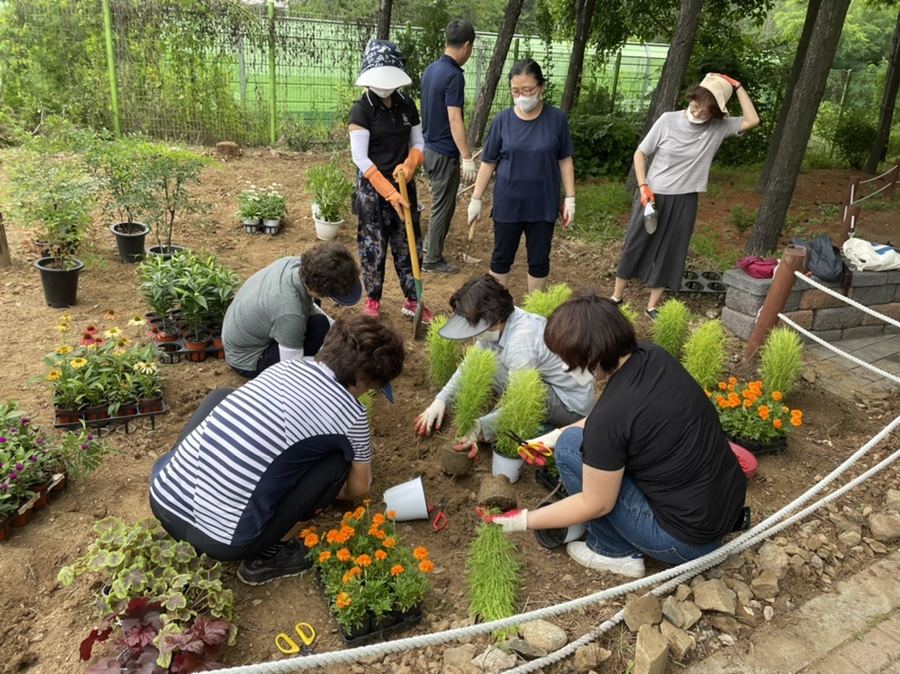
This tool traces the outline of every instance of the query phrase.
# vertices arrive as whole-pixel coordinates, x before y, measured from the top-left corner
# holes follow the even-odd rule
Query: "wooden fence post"
[[[9,247],[7,241],[6,233],[2,213],[0,213],[0,268],[8,268],[11,264],[11,259]]]
[[[896,187],[897,183],[900,178],[900,158],[895,163],[890,172],[890,181],[885,193],[885,198],[890,200]]]
[[[795,283],[794,271],[805,270],[805,263],[808,252],[807,247],[790,244],[786,248],[779,264],[776,269],[774,279],[758,317],[744,354],[744,360],[748,361],[757,356],[759,349],[766,339],[769,333],[779,320],[778,315],[784,308]]]
[[[837,244],[838,247],[842,247],[843,243],[853,236],[855,236],[856,225],[862,208],[857,203],[849,206],[847,210],[847,215],[842,223],[841,235]]]
[[[861,179],[859,176],[852,176],[849,182],[845,194],[845,199],[842,205],[841,217],[841,221],[844,225],[848,219],[850,206],[852,206],[855,201]]]

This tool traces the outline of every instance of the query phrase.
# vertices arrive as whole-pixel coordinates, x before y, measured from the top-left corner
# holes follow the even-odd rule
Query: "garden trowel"
[[[403,207],[407,236],[409,244],[411,261],[416,293],[418,299],[415,314],[413,320],[413,339],[419,339],[420,328],[422,323],[424,300],[420,269],[414,228],[412,216],[411,203],[409,207]],[[409,199],[406,178],[404,172],[400,171],[397,177],[400,192],[404,200],[409,204]]]

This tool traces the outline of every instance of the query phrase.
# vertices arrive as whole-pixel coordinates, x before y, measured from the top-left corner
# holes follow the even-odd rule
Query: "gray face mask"
[[[567,371],[578,384],[583,386],[593,382],[595,379],[594,373],[584,368],[578,368]]]
[[[690,109],[686,109],[686,115],[689,122],[696,125],[703,124],[709,120],[702,120],[696,117],[691,113]]]
[[[538,105],[540,97],[539,91],[531,96],[521,96],[514,99],[516,107],[517,105],[523,113],[527,113],[533,110]]]
[[[374,87],[369,87],[369,90],[376,95],[383,99],[389,98],[397,89],[382,89]]]
[[[477,340],[487,342],[498,342],[500,338],[501,334],[500,329],[496,330],[488,330],[477,335],[476,338]]]

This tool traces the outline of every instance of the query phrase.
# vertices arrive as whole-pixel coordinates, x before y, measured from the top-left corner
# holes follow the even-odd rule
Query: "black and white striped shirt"
[[[321,364],[298,359],[275,364],[228,396],[155,468],[151,486],[152,495],[158,504],[184,521],[193,525],[215,540],[228,545],[245,545],[256,540],[272,516],[280,499],[293,488],[311,465],[321,457],[333,451],[341,451],[348,462],[371,462],[371,434],[365,407],[345,388],[336,382],[330,369]]]

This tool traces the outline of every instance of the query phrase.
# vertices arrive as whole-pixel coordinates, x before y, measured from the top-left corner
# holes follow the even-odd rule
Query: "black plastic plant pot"
[[[580,539],[583,535],[585,529],[584,525],[574,525],[567,528],[541,529],[535,531],[535,538],[542,547],[550,549],[558,547],[565,543]],[[539,508],[549,505],[554,501],[549,501],[536,506]]]
[[[163,257],[164,259],[169,260],[177,253],[186,250],[185,247],[176,245],[170,245],[168,246],[153,246],[148,248],[146,252],[149,254],[159,255]]]
[[[64,308],[75,305],[77,301],[77,291],[80,272],[84,265],[82,261],[72,258],[64,260],[54,257],[43,257],[33,263],[40,272],[46,303],[53,308]]]
[[[123,222],[110,225],[110,231],[115,235],[120,259],[123,263],[130,264],[139,262],[144,256],[145,237],[150,232],[150,228],[145,224],[136,222]]]

